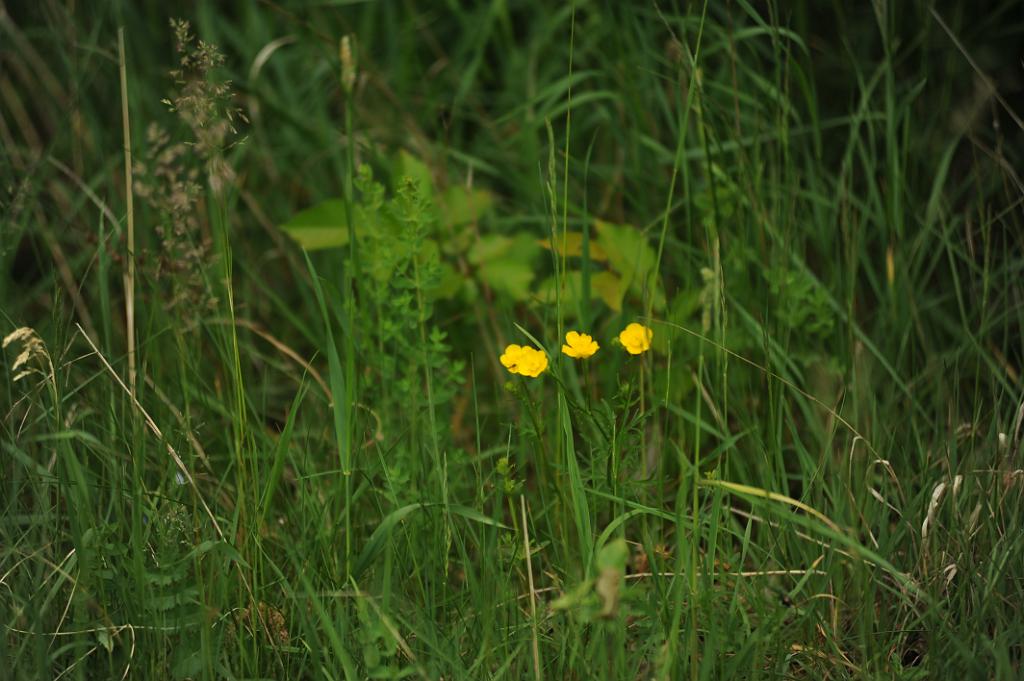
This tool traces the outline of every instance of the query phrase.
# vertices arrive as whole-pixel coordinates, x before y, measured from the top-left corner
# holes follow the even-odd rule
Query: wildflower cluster
[[[548,368],[548,359],[546,353],[532,347],[513,344],[507,346],[504,353],[500,357],[500,361],[511,373],[536,378]],[[618,336],[618,341],[630,355],[639,355],[650,349],[654,330],[638,323],[630,323]],[[592,357],[601,348],[591,335],[574,331],[567,332],[561,349],[562,353],[574,359],[586,359]]]

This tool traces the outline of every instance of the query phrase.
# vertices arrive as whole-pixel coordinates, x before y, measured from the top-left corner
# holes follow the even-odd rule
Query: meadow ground
[[[0,3],[0,624],[0,679],[1020,679],[1024,673],[1024,211],[1024,6],[1020,2],[584,1],[184,3],[43,0]]]

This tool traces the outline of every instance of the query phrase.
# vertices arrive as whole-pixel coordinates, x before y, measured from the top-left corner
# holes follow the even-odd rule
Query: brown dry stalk
[[[128,377],[131,395],[134,401],[137,392],[136,357],[134,320],[135,252],[131,143],[129,115],[125,50],[124,43],[124,28],[118,27],[118,46],[123,132],[126,193],[127,227],[127,270],[124,281],[125,295],[127,339],[128,351]]]

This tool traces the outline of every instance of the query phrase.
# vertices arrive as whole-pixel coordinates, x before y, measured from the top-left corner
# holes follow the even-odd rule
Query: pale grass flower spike
[[[52,363],[44,343],[35,330],[29,327],[20,327],[7,335],[1,343],[4,349],[15,343],[20,343],[23,348],[10,367],[12,375],[12,382],[16,382],[34,373],[41,373],[47,378],[54,378],[54,371]],[[45,373],[32,366],[34,360],[48,368],[49,372]]]

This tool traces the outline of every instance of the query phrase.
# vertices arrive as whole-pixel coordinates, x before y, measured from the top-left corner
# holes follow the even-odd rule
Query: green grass
[[[3,679],[354,679],[1018,679],[1024,671],[1024,449],[1024,264],[1020,47],[1024,22],[1018,3],[634,2],[318,3],[195,4],[170,15],[163,2],[40,3],[0,11],[0,336],[28,326],[2,353],[0,373],[0,613]],[[551,365],[537,380],[508,374],[497,359],[508,343],[546,348]],[[180,63],[169,19],[178,17],[225,56]],[[134,189],[127,201],[118,28],[123,26]],[[565,330],[591,332],[602,349],[581,363],[559,353]],[[635,320],[655,330],[651,351],[630,357],[615,338]],[[352,35],[357,78],[350,93],[343,83],[338,41]],[[132,337],[126,325],[126,289],[134,290]]]

